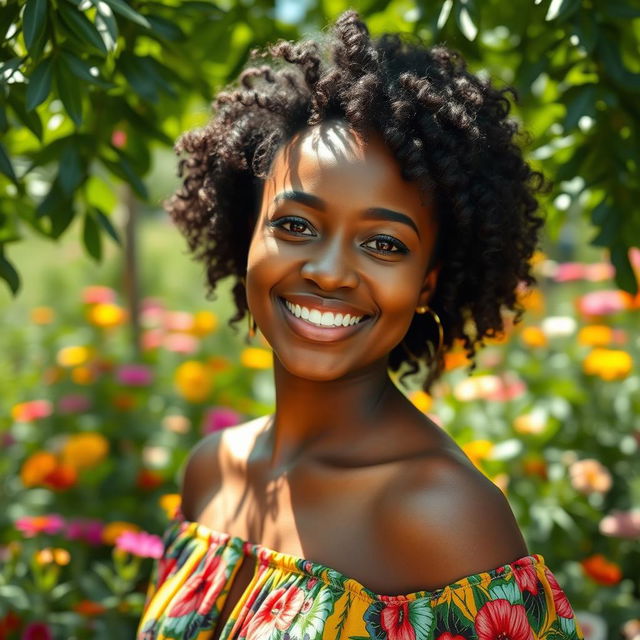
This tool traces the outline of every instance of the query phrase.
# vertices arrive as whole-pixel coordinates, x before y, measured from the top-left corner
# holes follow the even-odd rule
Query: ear
[[[430,299],[435,291],[437,283],[439,272],[441,268],[441,263],[439,263],[431,268],[429,272],[426,275],[421,289],[418,306],[427,306]]]

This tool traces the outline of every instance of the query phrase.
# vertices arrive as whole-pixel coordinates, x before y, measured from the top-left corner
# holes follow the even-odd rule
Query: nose
[[[354,258],[344,246],[338,236],[329,241],[316,244],[311,250],[312,251],[301,270],[301,275],[306,279],[315,283],[320,289],[328,291],[344,287],[355,288],[359,282],[359,278],[352,262]]]

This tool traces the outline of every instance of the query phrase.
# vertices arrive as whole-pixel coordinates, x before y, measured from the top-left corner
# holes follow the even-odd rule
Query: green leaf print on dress
[[[323,583],[319,582],[317,578],[310,578],[305,586],[308,591],[298,615],[288,633],[290,640],[321,640],[326,620],[333,611],[334,607],[334,597],[332,590],[324,588]]]
[[[428,599],[419,598],[415,600],[401,600],[385,602],[379,601],[372,603],[365,613],[364,618],[370,637],[379,640],[428,640],[434,621],[434,614]]]

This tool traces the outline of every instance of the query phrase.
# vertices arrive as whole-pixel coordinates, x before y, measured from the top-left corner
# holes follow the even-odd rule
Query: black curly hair
[[[252,59],[266,58],[271,64],[247,67],[240,75],[237,84],[219,93],[213,104],[214,116],[204,128],[186,133],[176,143],[176,153],[187,155],[178,162],[183,185],[164,205],[186,239],[194,258],[204,263],[209,298],[221,278],[232,275],[236,280],[233,291],[237,312],[229,322],[238,322],[247,311],[244,279],[251,234],[259,208],[262,186],[276,150],[302,128],[338,117],[364,136],[371,130],[378,132],[399,161],[405,180],[414,181],[434,193],[439,226],[434,260],[442,264],[430,306],[440,316],[444,330],[443,342],[437,350],[438,330],[431,314],[416,314],[402,343],[392,350],[388,363],[393,372],[408,364],[408,374],[428,366],[423,386],[427,391],[444,370],[444,355],[456,339],[462,341],[473,372],[477,345],[504,330],[502,310],[514,311],[514,322],[519,322],[524,311],[517,299],[517,286],[529,287],[537,283],[529,267],[543,222],[535,195],[546,188],[544,177],[527,165],[516,142],[519,126],[509,117],[511,88],[497,89],[490,82],[470,73],[460,55],[444,46],[426,47],[423,43],[390,33],[373,40],[356,12],[349,9],[339,17],[330,33],[320,41],[278,42],[264,52],[252,51]]]

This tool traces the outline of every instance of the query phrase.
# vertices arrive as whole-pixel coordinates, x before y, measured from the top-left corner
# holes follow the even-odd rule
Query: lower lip
[[[282,299],[278,297],[278,302],[282,308],[286,321],[294,333],[309,340],[317,342],[330,342],[342,340],[352,335],[361,329],[363,324],[368,322],[370,318],[364,319],[354,325],[333,327],[322,327],[311,324],[297,317],[290,313]]]

